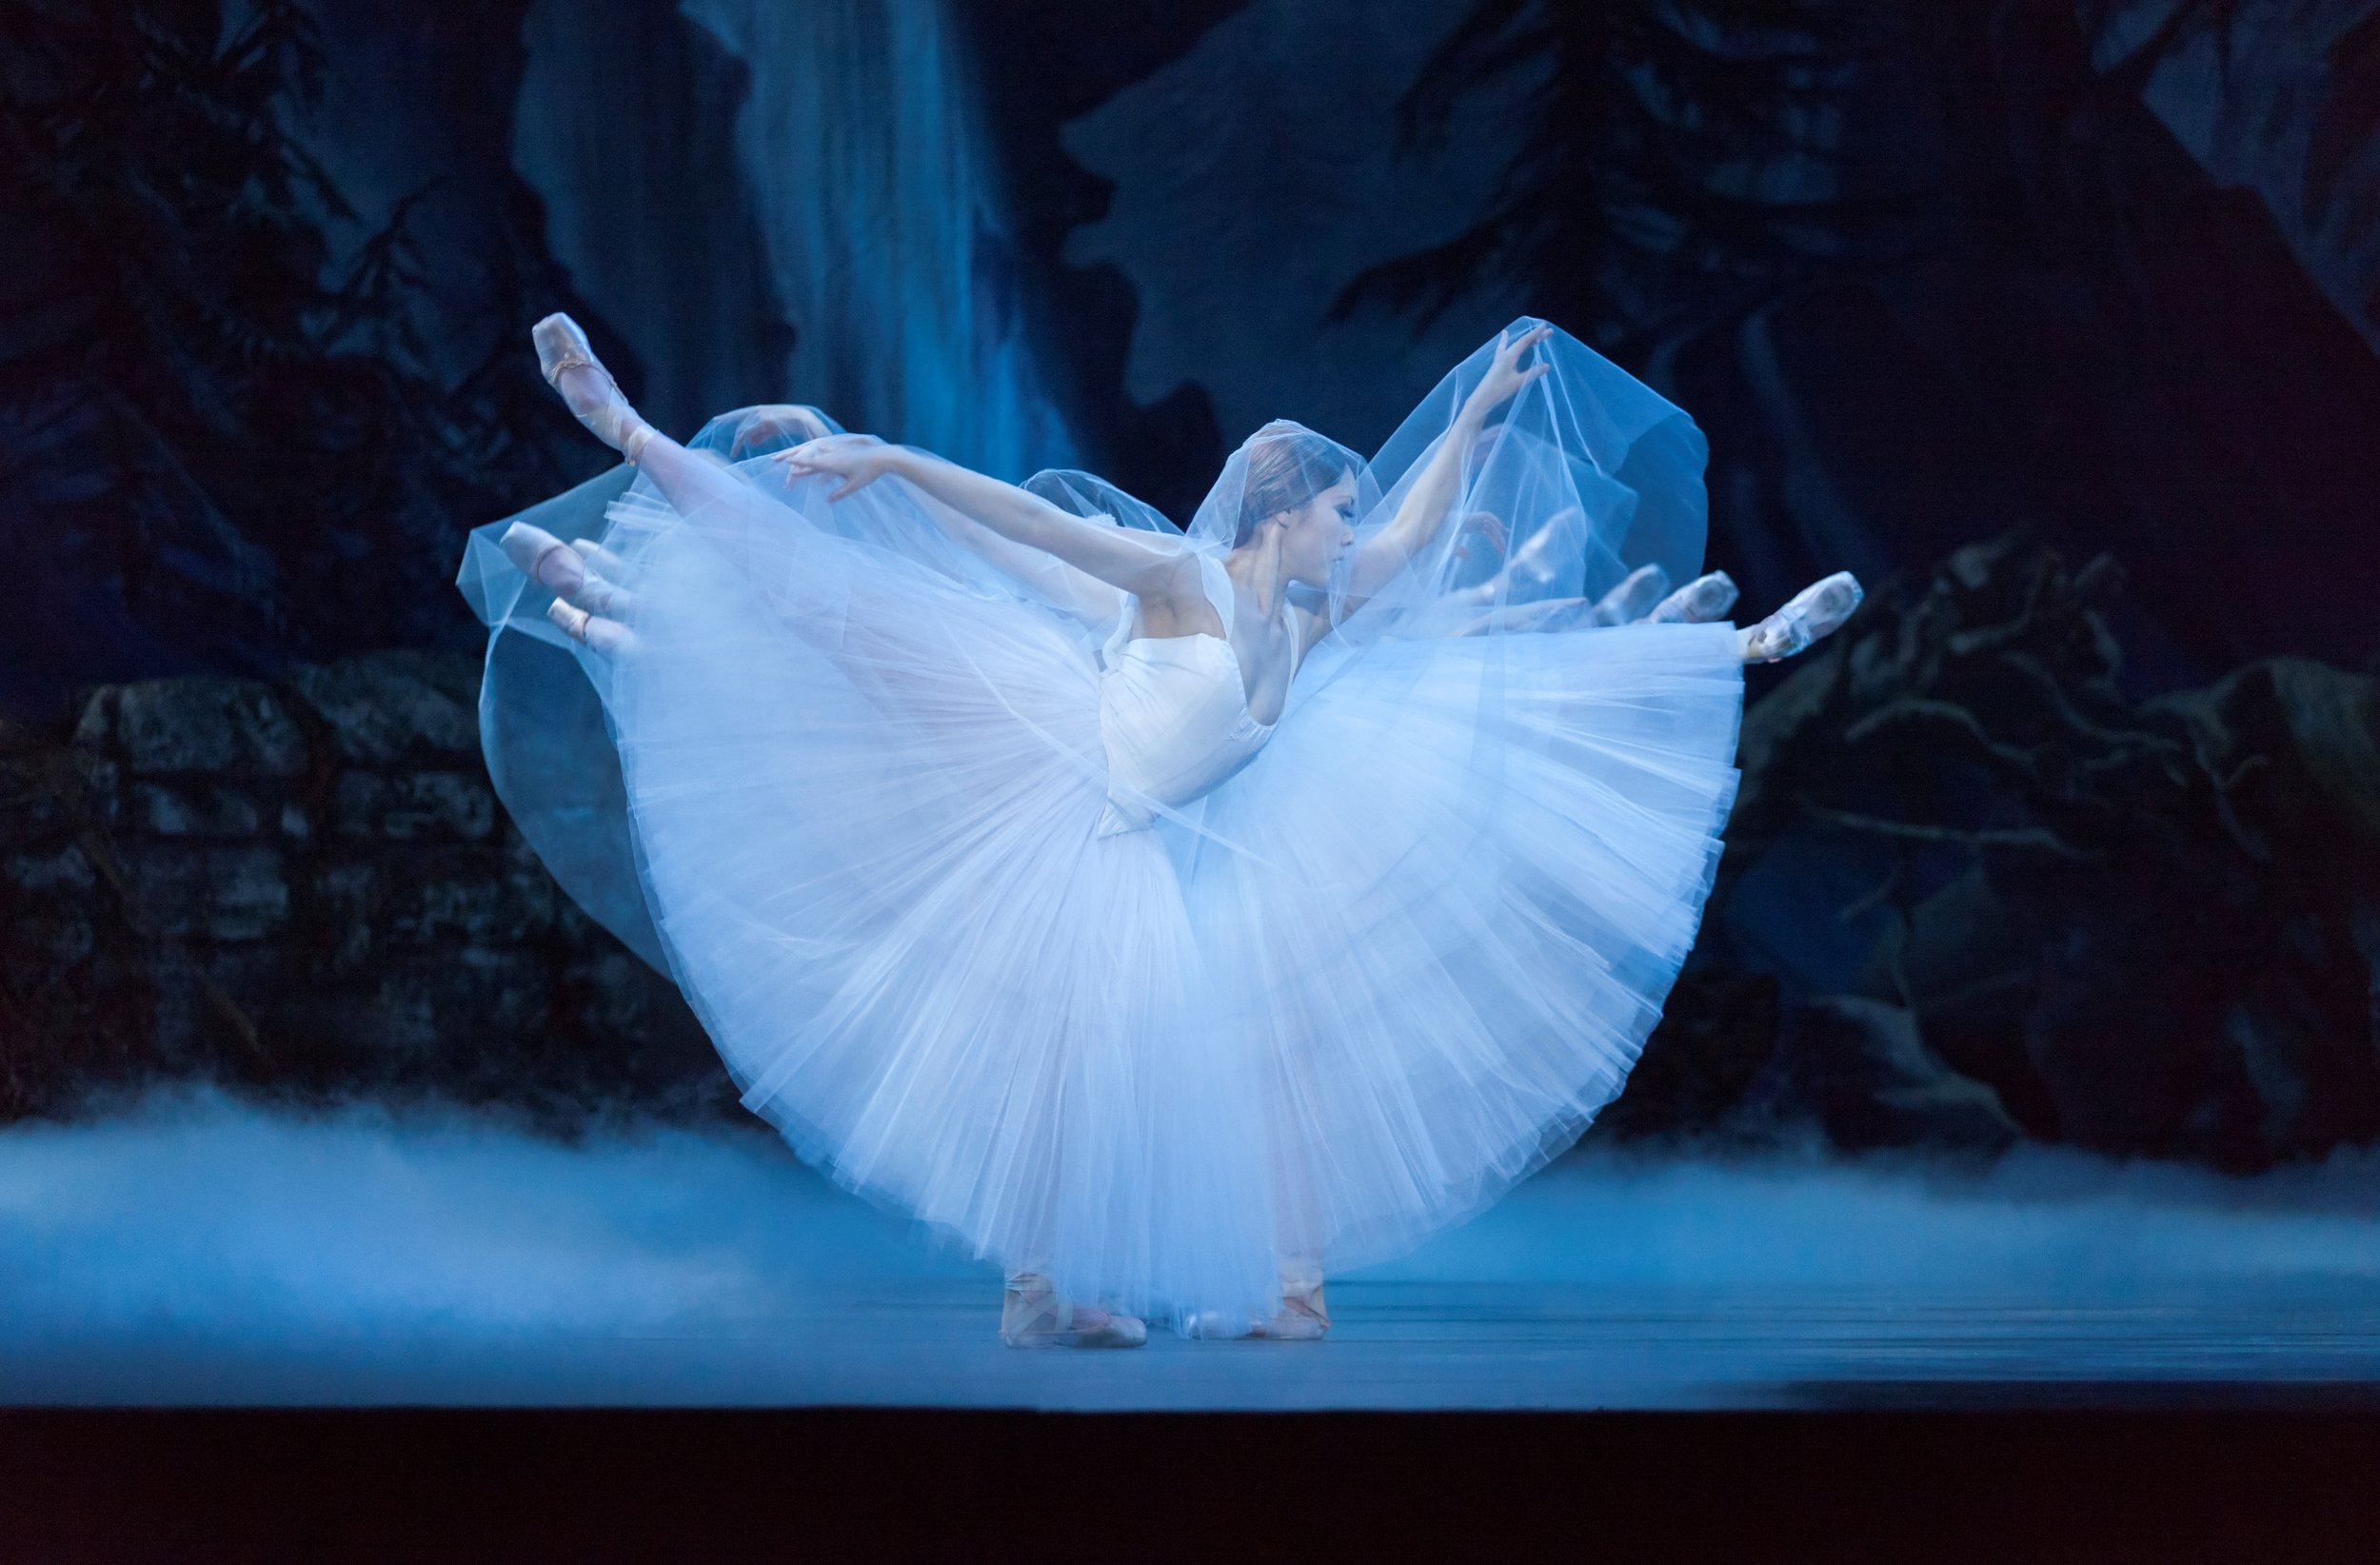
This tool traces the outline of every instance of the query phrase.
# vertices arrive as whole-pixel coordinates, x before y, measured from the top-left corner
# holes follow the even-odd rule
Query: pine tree
[[[21,607],[9,634],[19,649],[0,700],[23,707],[56,701],[61,674],[165,672],[181,665],[268,668],[284,658],[420,641],[456,627],[461,617],[446,583],[465,527],[515,507],[564,479],[542,435],[563,429],[528,367],[496,368],[451,389],[435,379],[408,314],[419,273],[405,227],[409,203],[334,276],[332,228],[360,222],[294,129],[321,87],[322,55],[312,17],[292,0],[10,0],[0,6],[0,66],[11,86],[0,122],[0,233],[5,233],[8,331],[0,339],[0,549]]]

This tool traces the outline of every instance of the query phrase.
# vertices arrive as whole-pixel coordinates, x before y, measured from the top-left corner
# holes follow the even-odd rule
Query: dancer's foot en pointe
[[[583,425],[630,463],[635,463],[657,431],[632,408],[608,370],[596,359],[584,330],[567,315],[556,313],[537,323],[531,332],[543,373]]]
[[[1807,587],[1777,611],[1739,634],[1741,655],[1746,663],[1775,662],[1797,654],[1846,624],[1862,600],[1864,591],[1851,572],[1837,572]]]
[[[750,516],[737,505],[748,494],[748,484],[710,452],[693,452],[654,429],[627,402],[610,373],[594,357],[584,331],[565,315],[555,314],[538,323],[531,334],[544,373],[585,427],[641,469],[642,477],[694,529],[741,565],[748,562]],[[565,597],[570,607],[592,612],[598,623],[585,625],[565,607],[551,613],[557,624],[592,644],[608,634],[599,622],[611,615],[607,605]],[[581,550],[585,565],[606,559],[600,550]]]
[[[1002,1342],[1009,1347],[1134,1348],[1145,1344],[1147,1328],[1140,1318],[1075,1305],[1058,1296],[1046,1278],[1031,1273],[1020,1273],[1007,1279],[1000,1333]]]

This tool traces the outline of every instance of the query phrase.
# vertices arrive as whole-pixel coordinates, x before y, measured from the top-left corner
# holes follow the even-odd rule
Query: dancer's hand
[[[829,502],[843,500],[886,474],[897,471],[904,453],[902,447],[888,445],[873,435],[844,434],[819,438],[771,457],[788,469],[788,481],[803,476],[836,477],[843,482],[828,496]]]
[[[634,647],[637,641],[632,631],[621,622],[597,614],[592,614],[562,598],[556,598],[547,606],[546,617],[566,634],[600,655],[614,657]]]
[[[1509,546],[1510,529],[1502,520],[1490,511],[1472,512],[1466,519],[1453,552],[1457,558],[1469,559],[1471,552],[1470,540],[1476,537],[1484,540],[1495,556],[1501,558]]]
[[[1528,385],[1550,371],[1551,362],[1540,362],[1524,368],[1518,367],[1519,361],[1531,347],[1548,337],[1554,328],[1549,325],[1541,325],[1498,345],[1486,374],[1468,396],[1458,418],[1475,430],[1484,425],[1487,415]]]

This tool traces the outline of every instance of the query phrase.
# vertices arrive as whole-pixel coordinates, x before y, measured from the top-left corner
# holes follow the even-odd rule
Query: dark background
[[[1518,312],[1557,320],[1691,409],[1711,439],[1712,557],[1759,610],[1826,570],[1859,570],[1872,603],[1825,651],[1755,681],[1743,794],[1701,945],[1628,1092],[1594,1134],[1992,1151],[2030,1139],[2251,1170],[2380,1136],[2380,727],[2365,604],[2380,551],[2380,8],[2363,0],[1911,0],[1887,8],[1793,0],[416,0],[0,2],[0,583],[1,1117],[75,1113],[100,1089],[197,1073],[269,1093],[426,1093],[506,1104],[565,1129],[598,1112],[732,1113],[718,1068],[671,990],[561,901],[500,816],[475,758],[476,626],[450,583],[464,534],[608,465],[536,377],[528,323],[570,309],[646,412],[680,436],[724,406],[794,400],[1010,477],[1051,464],[1093,467],[1182,519],[1241,434],[1287,415],[1368,449],[1456,359]]]

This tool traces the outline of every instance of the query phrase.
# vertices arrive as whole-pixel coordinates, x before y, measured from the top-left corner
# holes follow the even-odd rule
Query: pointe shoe
[[[568,315],[557,313],[541,320],[532,329],[532,340],[539,357],[541,370],[583,425],[632,465],[657,431],[630,406],[608,370],[596,359],[584,330]],[[561,376],[574,370],[583,371],[576,394],[563,386]],[[600,377],[600,388],[589,385]]]
[[[1837,572],[1805,588],[1784,606],[1743,633],[1743,655],[1746,662],[1774,662],[1801,652],[1846,623],[1864,597],[1864,591],[1851,572]]]
[[[1620,625],[1636,621],[1669,592],[1670,581],[1665,570],[1659,565],[1646,565],[1634,571],[1596,603],[1593,613],[1595,624],[1599,626]]]
[[[1646,616],[1646,624],[1706,624],[1723,619],[1740,596],[1737,586],[1725,572],[1714,572],[1697,578],[1669,595]]]
[[[1037,1276],[1024,1275],[1011,1278],[1005,1291],[1000,1335],[1004,1345],[1014,1348],[1062,1347],[1088,1349],[1141,1347],[1146,1341],[1146,1325],[1137,1317],[1073,1306],[1056,1295],[1047,1280]]]

